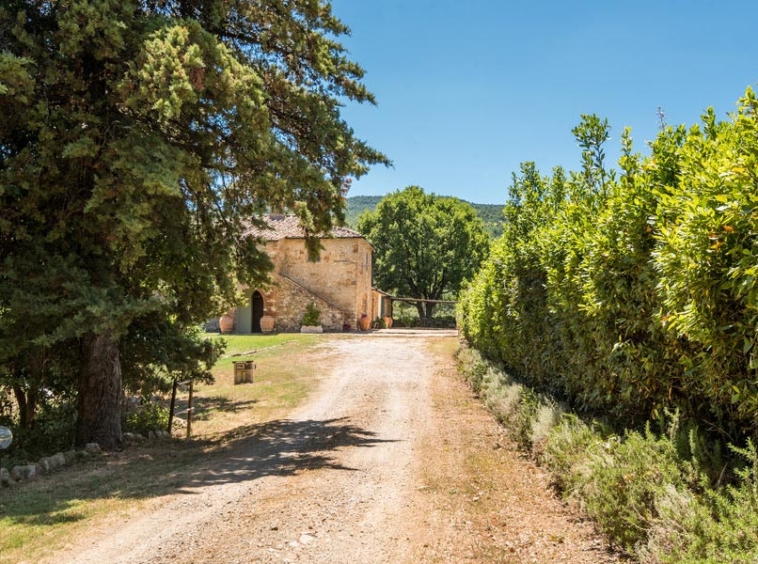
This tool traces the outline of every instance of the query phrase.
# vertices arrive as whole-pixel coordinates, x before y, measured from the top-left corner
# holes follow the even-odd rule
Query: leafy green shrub
[[[611,539],[648,562],[756,562],[758,521],[754,440],[758,437],[758,252],[755,240],[758,230],[756,170],[758,166],[758,97],[749,88],[728,121],[718,122],[712,109],[706,112],[700,125],[662,129],[645,158],[633,153],[629,132],[622,134],[621,174],[605,169],[602,144],[608,137],[608,123],[587,115],[573,132],[583,150],[581,171],[568,173],[558,169],[543,177],[532,163],[525,163],[514,177],[505,211],[504,236],[492,245],[490,256],[461,297],[457,314],[463,335],[488,358],[499,362],[523,384],[514,417],[505,419],[523,447],[533,446],[553,424],[547,393],[589,418],[600,415],[615,428],[616,440],[608,430],[566,419],[550,431],[540,456],[556,473],[556,482],[600,523]],[[748,447],[734,450],[749,463],[737,473],[719,446],[735,442]],[[650,429],[673,411],[681,413],[682,424],[656,434]],[[507,388],[490,391],[484,371],[478,381],[488,405]]]
[[[519,404],[513,426],[514,437],[519,447],[526,451],[531,450],[533,445],[532,440],[532,428],[539,409],[539,400],[537,395],[532,389],[524,387],[521,391],[521,400]]]
[[[516,382],[505,372],[492,362],[483,358],[479,352],[462,345],[456,353],[460,372],[465,376],[472,388],[482,399],[498,420],[513,430],[516,442],[525,450],[529,450],[534,444],[543,442],[547,437],[551,429],[560,419],[561,408],[544,395],[538,394]]]
[[[622,136],[621,173],[605,168],[602,144],[608,137],[609,125],[595,116],[584,116],[574,133],[583,150],[581,171],[565,174],[560,168],[543,177],[532,163],[525,163],[514,177],[505,211],[504,236],[492,245],[490,256],[461,297],[458,315],[463,335],[490,358],[503,361],[507,370],[538,391],[552,394],[582,412],[601,414],[619,426],[640,428],[669,409],[679,409],[685,419],[702,423],[725,442],[758,436],[758,339],[755,328],[758,317],[758,254],[753,243],[758,226],[758,191],[753,176],[758,163],[758,98],[749,88],[730,121],[717,122],[711,109],[703,117],[701,125],[663,129],[651,146],[652,154],[646,158],[634,153],[628,130]]]
[[[549,469],[558,488],[568,497],[576,494],[580,486],[587,478],[589,474],[589,469],[587,465],[591,453],[604,443],[604,435],[595,428],[592,428],[574,414],[565,414],[560,422],[553,428],[548,436],[546,444],[539,457],[540,462]]]
[[[667,434],[657,435],[648,430],[644,433],[630,432],[621,437],[610,434],[610,430],[595,424],[589,425],[571,414],[552,430],[539,460],[550,469],[557,485],[565,497],[576,500],[587,515],[596,520],[606,535],[615,543],[629,552],[635,552],[641,563],[688,563],[717,564],[754,562],[754,555],[758,554],[758,457],[751,441],[745,449],[734,449],[744,460],[743,466],[737,470],[734,484],[713,487],[709,475],[700,468],[702,461],[680,452],[682,442],[699,443],[695,429],[679,429],[675,415]],[[700,447],[688,447],[692,452]]]
[[[744,466],[736,470],[739,482],[717,490],[706,489],[701,497],[689,492],[667,492],[669,496],[662,496],[655,502],[659,517],[650,532],[648,543],[639,551],[641,556],[650,560],[669,563],[688,562],[708,564],[739,563],[754,563],[758,554],[758,458],[754,444],[750,440],[745,448],[732,448],[743,458]]]
[[[485,403],[495,416],[499,423],[508,424],[517,416],[522,400],[522,391],[523,387],[514,383],[508,384],[500,379],[502,372],[496,371],[490,368],[487,372],[492,376],[487,379],[486,392],[484,395]]]
[[[734,449],[744,461],[729,485],[723,486],[723,460],[718,450],[692,424],[680,425],[679,413],[667,413],[659,420],[664,433],[655,434],[649,425],[645,432],[629,431],[617,436],[612,428],[597,421],[585,422],[574,414],[563,414],[560,406],[548,398],[517,383],[502,370],[464,343],[456,354],[460,370],[499,420],[507,426],[521,447],[528,449],[549,469],[557,486],[566,498],[573,500],[596,522],[612,542],[646,563],[695,562],[705,564],[747,563],[758,550],[758,459],[752,441],[743,449]]]
[[[393,327],[400,328],[408,328],[418,326],[418,317],[414,317],[405,315],[394,315],[393,318]]]
[[[564,410],[562,406],[542,396],[538,405],[532,421],[529,440],[531,444],[531,448],[537,456],[543,449],[552,430],[561,420],[564,414]]]
[[[463,375],[476,394],[481,391],[483,378],[487,371],[487,364],[477,352],[477,351],[468,347],[464,344],[456,351],[455,356],[459,372]]]
[[[631,432],[620,440],[610,440],[606,442],[602,451],[593,454],[588,463],[589,472],[581,488],[581,498],[586,512],[599,523],[600,527],[614,543],[630,551],[647,540],[648,533],[659,516],[656,502],[671,488],[679,492],[687,491],[688,481],[678,461],[675,444],[667,437],[655,437],[648,429],[644,434]]]
[[[42,404],[31,429],[24,429],[14,425],[15,421],[9,422],[14,436],[13,441],[7,451],[3,453],[3,465],[25,464],[73,447],[75,434],[76,406],[73,400]]]
[[[321,312],[312,301],[306,306],[306,311],[302,319],[302,325],[307,326],[316,326],[320,324],[320,318]]]
[[[562,408],[551,399],[516,382],[495,364],[483,358],[480,352],[463,344],[456,353],[459,369],[500,422],[505,423],[523,450],[530,448],[541,464],[549,469],[557,486],[566,498],[573,500],[596,522],[612,542],[646,563],[695,562],[705,564],[747,563],[758,550],[758,460],[752,441],[743,449],[732,448],[743,459],[729,484],[724,486],[724,462],[716,443],[711,443],[692,423],[681,425],[679,413],[664,413],[659,422],[663,433],[654,433],[649,425],[645,432],[629,431],[618,435],[607,425],[595,420],[585,422],[575,414],[562,414]]]
[[[144,402],[133,411],[126,413],[122,429],[126,432],[138,433],[147,436],[150,431],[161,430],[166,429],[168,425],[169,414],[169,410],[158,403],[154,402]]]
[[[148,397],[154,393],[167,393],[171,388],[174,379],[211,383],[213,379],[211,369],[225,350],[226,342],[222,339],[206,339],[200,326],[186,326],[166,316],[161,312],[155,312],[135,320],[121,344],[121,359],[125,389],[128,394]]]

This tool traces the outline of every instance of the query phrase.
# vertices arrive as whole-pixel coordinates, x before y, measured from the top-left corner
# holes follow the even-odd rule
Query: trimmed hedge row
[[[583,150],[582,170],[568,174],[559,168],[544,176],[530,162],[514,178],[505,210],[505,232],[493,246],[490,258],[460,298],[459,320],[464,335],[475,347],[502,363],[529,385],[563,398],[580,411],[600,413],[623,426],[640,425],[672,408],[728,440],[740,442],[758,431],[758,144],[758,99],[749,88],[729,121],[717,121],[712,110],[706,111],[699,125],[662,128],[645,158],[634,153],[629,130],[624,131],[618,172],[605,168],[603,145],[609,135],[608,123],[587,115],[573,132]]]

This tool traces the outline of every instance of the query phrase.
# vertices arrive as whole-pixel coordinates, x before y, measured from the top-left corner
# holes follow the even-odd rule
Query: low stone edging
[[[8,487],[17,483],[29,481],[65,466],[71,465],[76,461],[100,453],[101,449],[98,443],[87,443],[82,450],[71,450],[64,452],[59,452],[49,457],[42,458],[38,462],[26,465],[17,465],[9,470],[5,468],[0,468],[0,486]],[[123,433],[124,441],[128,444],[141,443],[149,439],[162,438],[170,438],[170,434],[163,430],[149,431],[148,438],[138,433]]]

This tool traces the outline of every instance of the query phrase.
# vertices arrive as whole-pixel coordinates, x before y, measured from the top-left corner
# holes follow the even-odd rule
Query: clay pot
[[[393,323],[393,319],[392,318],[388,316],[385,316],[382,318],[385,324],[385,326],[387,329],[391,328]]]
[[[368,316],[364,314],[363,316],[358,319],[358,326],[360,330],[365,331],[369,330],[371,323],[371,322]]]
[[[232,332],[234,328],[234,324],[235,320],[233,315],[225,314],[219,318],[219,324],[220,332],[224,334],[228,334]]]
[[[265,315],[261,317],[260,322],[261,331],[264,333],[268,333],[272,332],[274,327],[275,321],[274,317],[269,315]]]

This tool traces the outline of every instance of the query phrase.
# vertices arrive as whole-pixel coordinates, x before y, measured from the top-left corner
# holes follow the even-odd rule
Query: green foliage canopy
[[[139,319],[159,314],[182,328],[209,317],[234,298],[238,281],[252,285],[264,283],[270,263],[253,240],[241,236],[253,218],[273,206],[293,210],[311,235],[325,232],[343,216],[342,185],[386,158],[355,137],[338,112],[342,100],[374,103],[361,81],[364,71],[347,57],[337,38],[349,32],[324,1],[118,0],[8,1],[0,5],[0,264],[0,365],[6,366],[73,339],[81,348],[79,441],[100,440],[107,446],[120,441],[118,423],[104,411],[117,409],[114,396],[121,391],[119,341]],[[102,393],[111,398],[110,405],[88,406],[87,399]]]
[[[365,212],[358,221],[358,228],[374,246],[374,279],[379,287],[398,296],[434,300],[439,300],[448,295],[456,296],[464,281],[475,273],[488,251],[488,239],[481,220],[471,206],[455,198],[427,194],[419,187],[411,186],[388,195],[379,203],[374,212]],[[427,303],[425,311],[419,302],[417,306],[420,317],[431,317],[435,303]]]
[[[608,122],[587,115],[573,132],[583,150],[582,169],[570,175],[559,169],[544,177],[528,162],[514,178],[506,211],[505,232],[461,301],[460,315],[465,335],[481,350],[501,361],[531,384],[562,396],[579,409],[604,414],[626,427],[661,417],[666,409],[679,409],[687,421],[696,421],[725,440],[734,441],[758,434],[758,353],[756,349],[758,313],[757,267],[758,149],[758,100],[749,88],[728,120],[719,122],[711,109],[704,114],[701,125],[662,128],[645,159],[634,152],[629,131],[623,133],[619,173],[605,169],[602,145],[608,137]]]
[[[482,219],[485,231],[494,239],[502,234],[503,214],[503,204],[480,204],[468,202],[474,209],[479,217]],[[366,211],[374,211],[382,198],[381,196],[351,196],[346,198],[346,221],[348,225],[357,228],[358,220],[361,214]]]

